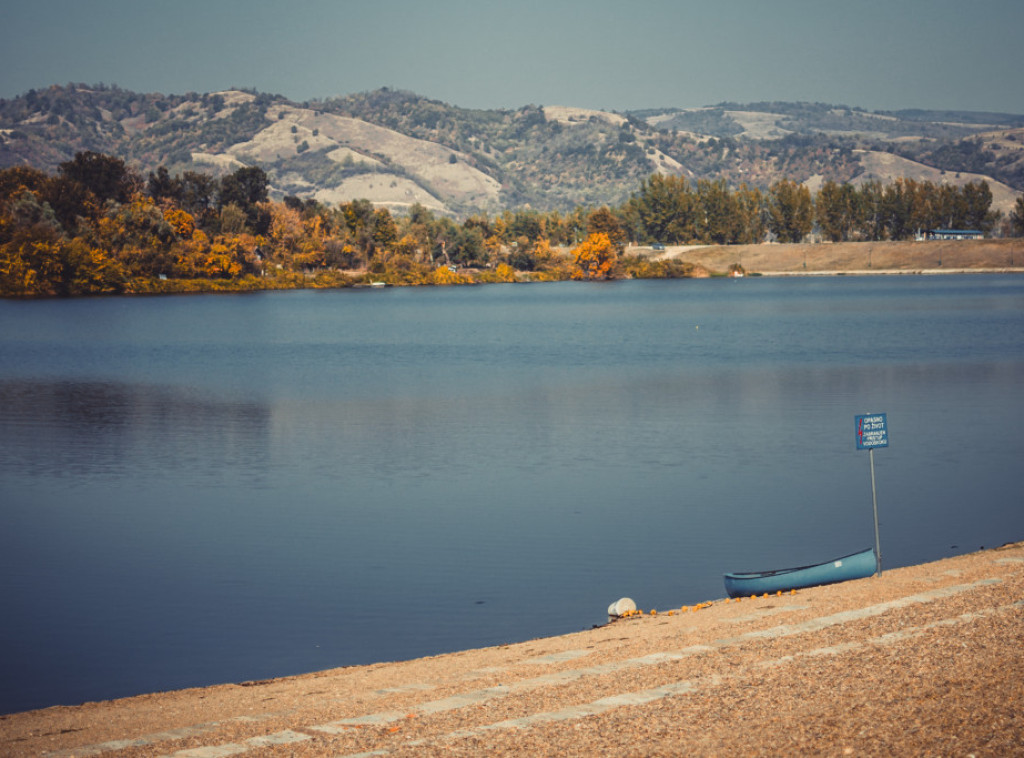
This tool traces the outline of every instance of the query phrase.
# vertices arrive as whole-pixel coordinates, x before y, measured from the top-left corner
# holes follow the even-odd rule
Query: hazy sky
[[[301,101],[389,86],[468,108],[516,108],[527,104],[576,106],[616,110],[770,100],[826,102],[875,109],[921,108],[1024,112],[1024,0],[1001,0],[551,0],[205,0],[0,0],[0,97],[11,98],[32,89],[71,82],[115,84],[134,91],[182,94],[248,86]]]

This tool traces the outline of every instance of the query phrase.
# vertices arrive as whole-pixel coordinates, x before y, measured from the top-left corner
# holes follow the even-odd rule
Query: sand
[[[1008,238],[958,241],[892,241],[870,242],[770,244],[717,246],[669,246],[663,251],[651,251],[647,248],[630,248],[629,252],[647,254],[654,258],[674,258],[696,264],[714,272],[725,272],[734,264],[740,264],[747,272],[768,275],[877,274],[915,274],[1024,272],[1024,238]]]

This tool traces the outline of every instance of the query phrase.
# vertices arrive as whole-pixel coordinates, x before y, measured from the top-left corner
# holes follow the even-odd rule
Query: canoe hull
[[[819,564],[771,571],[740,573],[729,573],[724,575],[725,587],[729,597],[742,597],[829,584],[867,577],[875,573],[877,566],[875,552],[870,548],[859,552]]]

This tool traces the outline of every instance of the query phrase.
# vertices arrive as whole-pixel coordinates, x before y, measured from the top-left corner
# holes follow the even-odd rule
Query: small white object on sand
[[[627,611],[636,611],[636,604],[631,598],[625,597],[609,605],[608,612],[609,617],[622,617]]]

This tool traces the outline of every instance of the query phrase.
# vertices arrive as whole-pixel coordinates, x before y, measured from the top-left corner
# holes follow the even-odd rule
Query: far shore
[[[1010,274],[1024,273],[1024,237],[1003,239],[816,243],[767,243],[743,245],[672,245],[659,249],[646,245],[628,245],[620,256],[620,268],[611,278],[703,278],[737,276],[847,276],[964,274],[969,273]],[[516,271],[504,265],[496,269],[440,267],[432,275],[427,268],[415,276],[409,273],[374,273],[364,269],[345,270],[323,269],[316,272],[274,271],[266,276],[249,274],[238,278],[161,279],[144,277],[133,279],[120,291],[74,294],[70,297],[165,295],[253,292],[271,290],[369,288],[389,286],[451,286],[493,283],[568,281],[572,255],[564,248],[565,260],[551,270]],[[53,291],[44,293],[3,295],[5,299],[53,298],[58,295]],[[649,262],[662,262],[662,266],[651,266]]]

